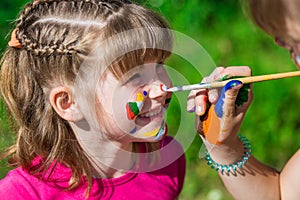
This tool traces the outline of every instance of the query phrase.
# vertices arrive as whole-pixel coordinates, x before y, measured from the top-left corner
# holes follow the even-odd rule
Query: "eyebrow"
[[[130,81],[134,79],[133,77],[138,75],[138,70],[134,68],[130,70],[124,74],[123,75],[120,80],[122,86],[123,85],[124,85]]]

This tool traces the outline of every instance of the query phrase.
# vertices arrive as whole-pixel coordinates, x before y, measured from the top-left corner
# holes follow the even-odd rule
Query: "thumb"
[[[227,83],[223,89],[224,93],[224,103],[223,108],[224,114],[225,112],[228,117],[228,115],[230,116],[235,115],[236,107],[236,101],[240,90],[243,86],[242,82],[238,80],[232,80]]]
[[[235,101],[236,101],[239,90],[242,86],[242,82],[237,80],[231,80],[223,87],[220,97],[216,104],[215,109],[216,112],[219,118],[222,118],[224,113],[226,113],[226,115],[228,115],[228,111],[233,114],[235,109]]]

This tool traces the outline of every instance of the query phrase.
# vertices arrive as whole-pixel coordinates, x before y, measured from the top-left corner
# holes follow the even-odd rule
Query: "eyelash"
[[[126,81],[126,83],[137,84],[140,82],[139,77],[140,79],[140,75],[141,74],[137,73],[133,75]],[[157,66],[158,65],[156,69],[156,71],[158,74],[163,73],[165,69],[164,70],[163,64],[164,66],[164,62],[162,60],[161,62],[157,62]]]
[[[139,78],[140,78],[140,74],[134,74],[134,75],[130,77],[127,81],[127,82],[131,82]]]
[[[163,63],[158,63],[158,67],[157,65],[156,72],[159,73],[157,74],[164,73],[166,69],[165,69],[163,65],[165,64]]]

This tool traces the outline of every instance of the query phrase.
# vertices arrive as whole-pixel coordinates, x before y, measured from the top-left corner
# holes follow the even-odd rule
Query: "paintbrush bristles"
[[[244,84],[252,83],[278,79],[291,77],[300,76],[300,71],[296,71],[292,72],[289,72],[273,74],[263,75],[253,76],[241,78],[236,78],[223,81],[207,83],[202,83],[190,85],[180,86],[173,87],[166,90],[168,92],[172,92],[189,90],[204,89],[215,88],[224,87],[229,81],[234,80],[238,80],[242,82]]]

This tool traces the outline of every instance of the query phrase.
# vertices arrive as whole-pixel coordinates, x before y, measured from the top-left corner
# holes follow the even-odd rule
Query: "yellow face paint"
[[[140,93],[137,93],[136,101],[139,102],[144,102],[144,95]]]
[[[159,131],[160,127],[158,127],[158,128],[152,131],[141,134],[146,137],[156,136]]]

